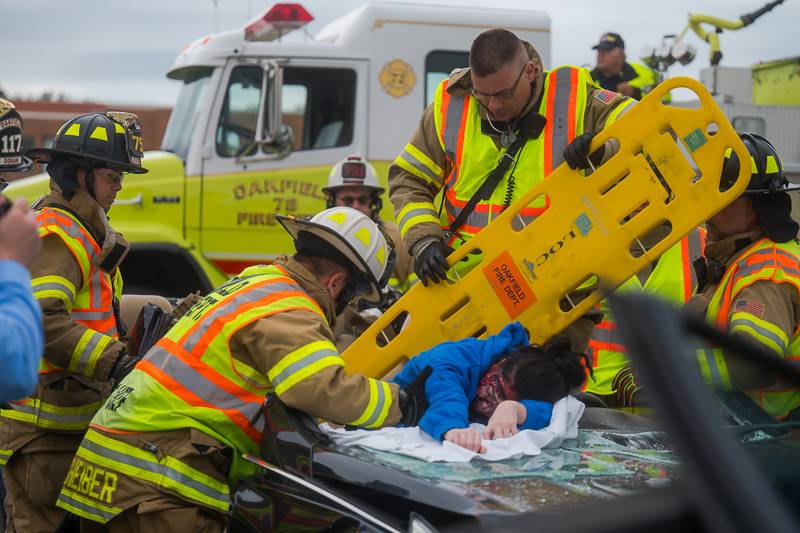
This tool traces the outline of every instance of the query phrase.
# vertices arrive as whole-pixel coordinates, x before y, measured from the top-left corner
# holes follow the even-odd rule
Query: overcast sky
[[[117,0],[3,0],[3,28],[0,34],[0,86],[12,97],[35,97],[46,91],[65,93],[70,100],[173,105],[180,84],[164,76],[178,52],[188,43],[203,35],[240,27],[253,16],[272,5],[272,1],[246,0],[143,0],[124,2]],[[591,48],[603,31],[616,31],[624,36],[629,57],[637,57],[643,46],[659,44],[662,34],[680,32],[685,26],[687,12],[700,12],[731,19],[760,7],[766,2],[741,0],[671,0],[663,3],[650,0],[564,0],[547,2],[540,0],[493,0],[488,3],[496,8],[523,6],[545,10],[551,17],[552,65],[593,63],[594,54]],[[788,0],[748,28],[722,34],[723,65],[746,66],[757,62],[800,55],[797,24],[800,19],[800,0]],[[366,0],[303,0],[304,4],[316,19],[308,27],[313,34],[330,21],[363,4]],[[670,75],[698,76],[700,68],[708,64],[707,46],[693,35],[687,39],[698,48],[698,56],[690,66],[670,69]],[[478,0],[438,0],[437,4],[474,5]]]

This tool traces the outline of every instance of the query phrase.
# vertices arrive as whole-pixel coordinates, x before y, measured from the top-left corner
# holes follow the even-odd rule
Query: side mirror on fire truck
[[[279,160],[285,158],[291,153],[293,144],[293,132],[291,127],[282,123],[281,99],[283,80],[283,69],[275,60],[265,60],[260,62],[264,70],[261,94],[265,95],[260,102],[259,107],[255,137],[251,144],[239,152],[237,163],[253,162],[252,158],[246,156],[259,153],[264,155],[259,160]]]

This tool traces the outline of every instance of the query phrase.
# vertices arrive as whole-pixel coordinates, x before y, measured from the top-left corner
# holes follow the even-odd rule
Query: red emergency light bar
[[[254,19],[245,26],[245,39],[249,41],[271,41],[291,31],[301,27],[313,20],[313,16],[299,3],[277,3],[267,11]]]

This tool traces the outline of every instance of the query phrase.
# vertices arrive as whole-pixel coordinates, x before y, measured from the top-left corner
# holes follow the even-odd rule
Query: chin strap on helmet
[[[94,167],[86,164],[81,167],[85,172],[85,176],[84,180],[86,185],[86,190],[97,202],[97,198],[95,188],[95,182]]]
[[[380,193],[372,192],[372,203],[373,215],[371,218],[377,222],[380,219],[379,214],[381,210],[383,205],[382,200]]]

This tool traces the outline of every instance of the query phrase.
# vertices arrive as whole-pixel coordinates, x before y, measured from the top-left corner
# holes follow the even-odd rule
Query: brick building
[[[151,106],[108,104],[87,102],[83,103],[56,101],[57,102],[16,100],[14,102],[24,121],[23,149],[35,147],[51,147],[53,137],[60,126],[69,119],[77,115],[95,112],[103,112],[111,110],[131,112],[139,116],[142,126],[145,150],[153,150],[159,148],[172,108]],[[5,178],[17,178],[42,172],[42,167],[35,164],[33,169],[25,174],[8,174]]]

